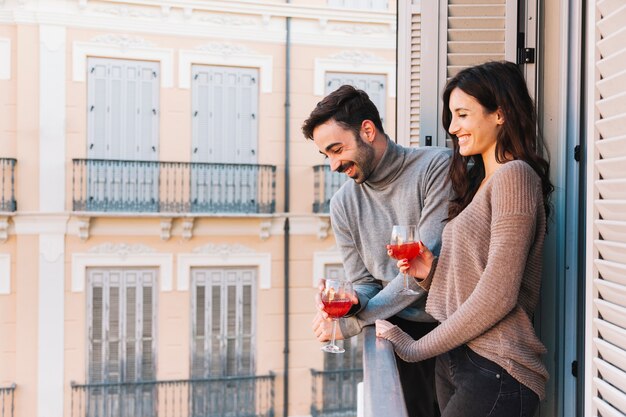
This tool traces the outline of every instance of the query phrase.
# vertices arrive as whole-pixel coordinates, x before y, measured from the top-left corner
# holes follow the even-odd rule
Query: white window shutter
[[[192,161],[198,162],[253,164],[257,162],[258,131],[258,102],[259,70],[255,68],[239,68],[199,65],[193,65],[192,70]]]
[[[88,269],[88,312],[89,334],[89,356],[88,377],[89,383],[104,382],[129,382],[154,380],[156,375],[155,368],[155,318],[156,270],[151,269],[92,268]]]
[[[586,347],[585,351],[587,396],[585,415],[620,416],[626,415],[626,136],[623,131],[626,124],[626,32],[626,3],[616,0],[590,1],[588,12],[590,24],[589,47],[589,121],[588,146],[587,271]]]
[[[193,268],[192,273],[192,352],[191,375],[198,378],[251,375],[255,374],[255,324],[255,292],[256,270],[245,268]]]
[[[378,110],[381,119],[384,126],[386,111],[386,99],[387,95],[386,88],[386,76],[381,74],[347,73],[330,72],[325,74],[325,94],[327,95],[334,91],[342,85],[351,85],[366,92]]]
[[[159,63],[154,62],[101,58],[88,58],[88,158],[132,160],[158,160],[159,118]]]

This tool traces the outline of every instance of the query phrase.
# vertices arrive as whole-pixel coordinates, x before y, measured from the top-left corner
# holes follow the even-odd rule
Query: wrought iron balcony
[[[88,159],[73,159],[73,211],[182,213],[233,214],[250,214],[273,213],[275,209],[275,166],[269,165],[145,161]]]
[[[219,417],[223,416],[244,417],[274,417],[274,391],[275,375],[271,372],[269,375],[180,380],[117,383],[71,384],[71,417]]]
[[[314,194],[313,213],[328,213],[329,211],[330,200],[334,193],[341,187],[348,177],[344,174],[332,171],[331,170],[329,165],[324,164],[314,166]]]
[[[16,159],[10,158],[0,158],[0,212],[12,212],[16,211],[15,189],[14,185],[15,181],[15,172]]]
[[[311,369],[312,381],[312,392],[311,417],[357,417],[357,384],[363,380],[363,369],[342,369],[319,371]]]
[[[14,417],[14,397],[16,386],[16,384],[12,384],[11,386],[7,387],[0,387],[0,417]]]

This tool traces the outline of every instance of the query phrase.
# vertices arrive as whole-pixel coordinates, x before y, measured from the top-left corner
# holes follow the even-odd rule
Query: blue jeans
[[[436,393],[442,417],[532,417],[536,411],[539,401],[538,395],[515,379],[499,365],[475,353],[468,346],[464,345],[437,357],[436,366]]]

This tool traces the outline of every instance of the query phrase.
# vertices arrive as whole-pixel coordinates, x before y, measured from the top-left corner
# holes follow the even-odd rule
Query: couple
[[[536,130],[536,114],[523,77],[515,63],[492,62],[465,69],[448,81],[443,96],[442,124],[454,142],[452,152],[438,148],[409,149],[394,144],[384,132],[377,109],[364,92],[344,85],[321,101],[304,123],[303,132],[330,161],[331,168],[352,177],[331,200],[331,218],[336,240],[341,251],[347,278],[353,281],[357,296],[347,317],[339,320],[340,337],[347,338],[359,333],[364,325],[376,324],[376,335],[391,342],[398,357],[398,370],[409,415],[422,417],[443,416],[532,416],[544,394],[548,374],[540,358],[545,349],[533,330],[532,319],[539,297],[542,249],[550,207],[548,198],[553,188],[549,181],[549,164],[542,156]],[[418,224],[423,254],[412,261],[393,261],[385,245],[393,224]],[[313,322],[313,329],[319,341],[329,340],[329,327],[321,308]],[[418,295],[398,295],[404,271],[413,277],[408,281]]]

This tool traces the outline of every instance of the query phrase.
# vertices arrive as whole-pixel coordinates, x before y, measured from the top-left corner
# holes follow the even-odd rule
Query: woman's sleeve
[[[406,360],[417,361],[432,357],[455,348],[477,337],[491,328],[515,308],[530,247],[534,239],[536,228],[537,208],[542,206],[542,196],[538,178],[526,164],[516,164],[495,178],[491,191],[492,223],[487,265],[472,293],[459,308],[430,333],[416,341],[410,341],[397,330],[392,329],[383,335],[393,343],[399,356]]]

